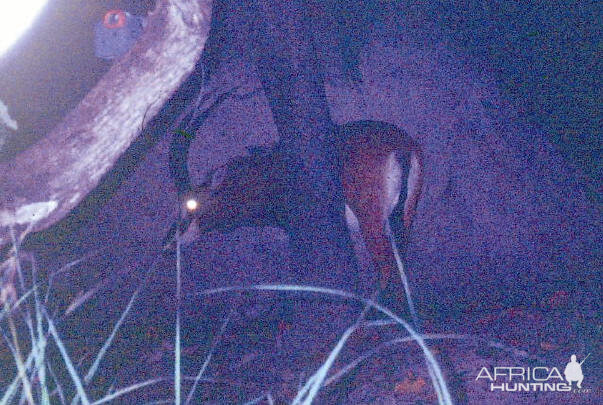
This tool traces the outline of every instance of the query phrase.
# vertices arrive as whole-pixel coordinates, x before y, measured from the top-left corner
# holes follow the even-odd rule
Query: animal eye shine
[[[186,206],[187,210],[192,211],[196,210],[198,208],[198,204],[197,200],[193,199],[190,199],[186,201]]]

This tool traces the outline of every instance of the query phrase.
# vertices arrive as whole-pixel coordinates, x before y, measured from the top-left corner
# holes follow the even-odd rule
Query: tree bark
[[[0,164],[0,247],[10,242],[10,227],[38,231],[48,228],[63,218],[89,194],[141,132],[143,126],[158,113],[194,68],[208,37],[211,14],[211,0],[186,1],[182,0],[163,0],[158,2],[156,10],[148,16],[145,32],[129,53],[117,61],[97,85],[62,122],[46,137],[10,161]]]

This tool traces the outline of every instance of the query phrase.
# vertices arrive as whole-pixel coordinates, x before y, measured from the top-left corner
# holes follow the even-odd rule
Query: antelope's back
[[[224,167],[224,171],[219,182],[213,186],[212,195],[219,204],[221,209],[228,211],[234,226],[283,226],[286,222],[287,218],[286,214],[289,203],[287,196],[290,188],[286,181],[286,175],[287,169],[285,160],[277,148],[252,148],[249,156],[243,156],[233,159]]]

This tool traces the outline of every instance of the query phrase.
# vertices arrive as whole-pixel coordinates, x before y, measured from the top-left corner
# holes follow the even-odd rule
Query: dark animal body
[[[216,230],[225,231],[230,230],[243,226],[278,226],[286,229],[288,225],[289,202],[293,199],[293,191],[282,176],[287,172],[287,163],[279,149],[251,148],[249,156],[238,157],[231,160],[225,165],[211,172],[206,181],[200,186],[194,188],[188,197],[192,197],[202,204],[194,213],[189,213],[197,223],[196,225],[201,233]]]
[[[408,172],[407,190],[402,212],[396,219],[401,219],[403,233],[409,230],[416,208],[422,187],[422,164],[420,147],[405,132],[391,124],[375,121],[356,121],[336,127],[339,144],[337,160],[346,203],[346,218],[350,227],[358,226],[375,267],[381,276],[381,289],[392,280],[392,274],[397,273],[397,268],[389,220],[392,213],[398,204],[404,180],[403,175]],[[276,226],[289,230],[294,208],[304,201],[304,194],[292,186],[288,176],[290,157],[278,143],[275,147],[258,147],[249,149],[250,155],[233,159],[210,173],[201,185],[189,188],[186,170],[186,159],[176,153],[172,153],[172,170],[174,179],[186,179],[187,184],[179,186],[182,204],[181,239],[185,244],[197,238],[199,234],[216,230],[229,230],[244,226]],[[186,207],[187,201],[194,201],[193,206]]]

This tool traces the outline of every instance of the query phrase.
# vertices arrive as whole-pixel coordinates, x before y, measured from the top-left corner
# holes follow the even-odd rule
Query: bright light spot
[[[0,56],[14,44],[31,25],[42,9],[46,4],[48,0],[24,0],[10,1],[4,0],[0,2]]]
[[[197,209],[198,205],[198,202],[194,199],[189,199],[186,203],[186,207],[189,211],[193,211]]]

